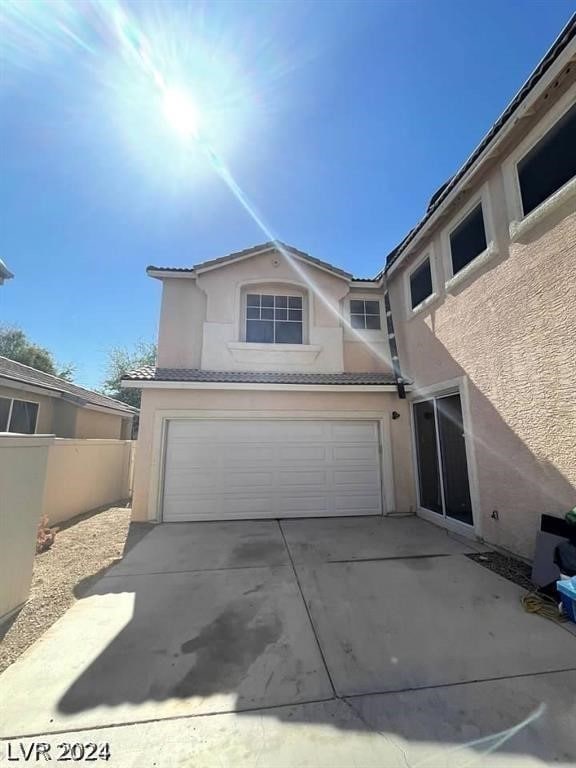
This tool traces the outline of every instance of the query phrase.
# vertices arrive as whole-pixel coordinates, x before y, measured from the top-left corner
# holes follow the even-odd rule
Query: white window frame
[[[443,230],[441,236],[443,260],[446,279],[445,284],[446,291],[450,291],[458,287],[470,277],[498,255],[498,250],[495,238],[494,222],[491,202],[488,185],[486,182],[481,188],[458,213]],[[484,251],[480,253],[458,272],[454,274],[453,269],[450,236],[454,231],[479,204],[481,204],[487,245]]]
[[[307,315],[307,303],[305,293],[287,285],[285,289],[281,287],[266,289],[265,285],[248,285],[243,287],[243,292],[241,304],[241,321],[242,335],[241,342],[249,344],[262,344],[268,347],[282,348],[285,347],[299,347],[307,345],[308,328]],[[248,320],[247,313],[247,298],[248,294],[261,296],[265,295],[282,296],[300,298],[302,305],[302,341],[299,343],[293,343],[287,344],[275,342],[247,342],[247,324]],[[274,318],[273,323],[277,322]]]
[[[40,403],[37,401],[31,401],[20,398],[10,397],[0,395],[1,399],[9,400],[10,404],[7,417],[6,430],[0,429],[0,432],[4,431],[11,434],[19,434],[10,432],[10,428],[11,422],[14,403],[15,401],[28,404],[32,404],[37,406],[36,416],[33,431],[29,434],[36,434],[40,411]]]
[[[431,243],[414,262],[405,270],[404,277],[404,286],[406,310],[406,314],[408,318],[414,317],[424,311],[439,298],[439,289],[438,278],[435,259],[435,249]],[[417,305],[413,309],[412,305],[411,284],[411,277],[428,258],[430,266],[432,285],[432,293]]]
[[[369,331],[382,332],[382,309],[380,297],[349,296],[348,299],[348,316],[351,328],[355,331],[364,332]],[[352,313],[351,308],[351,303],[354,301],[364,302],[364,312],[362,316],[366,319],[369,316],[376,317],[376,315],[366,313],[366,302],[378,303],[378,316],[380,324],[380,328],[354,328],[352,325],[352,314],[357,315],[360,313]]]
[[[567,182],[528,214],[524,214],[518,171],[518,165],[526,156],[569,110],[574,104],[576,100],[576,84],[574,84],[513,151],[503,164],[502,168],[506,200],[508,211],[510,237],[513,242],[526,233],[551,213],[576,195],[576,176]]]
[[[417,515],[427,520],[463,536],[482,538],[483,530],[483,523],[481,513],[478,474],[474,434],[472,427],[469,386],[467,377],[463,376],[435,384],[421,389],[416,392],[409,392],[407,396],[410,406],[410,422],[414,486],[417,502]],[[413,407],[415,403],[437,398],[458,394],[460,398],[462,413],[470,495],[473,520],[472,524],[465,523],[427,509],[420,504],[420,492],[415,420]],[[444,493],[442,489],[442,499]]]
[[[380,342],[386,338],[388,334],[387,327],[387,321],[384,304],[384,297],[380,292],[376,295],[367,291],[361,292],[351,292],[347,294],[341,302],[341,311],[346,323],[344,329],[344,337],[345,341],[360,342],[371,341]],[[351,321],[351,307],[350,302],[355,300],[368,301],[377,301],[379,305],[380,319],[380,329],[374,329],[352,328]]]

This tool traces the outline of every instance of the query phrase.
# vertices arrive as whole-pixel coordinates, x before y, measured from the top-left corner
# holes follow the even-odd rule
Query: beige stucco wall
[[[91,410],[84,408],[80,408],[77,412],[75,438],[89,438],[96,439],[100,438],[111,439],[121,439],[122,435],[122,418],[120,415],[110,414]]]
[[[38,403],[39,405],[37,426],[36,429],[36,434],[49,434],[53,433],[54,407],[57,402],[55,398],[26,391],[22,389],[0,386],[0,397],[13,398]]]
[[[51,524],[55,524],[104,505],[128,499],[130,494],[131,456],[134,445],[132,441],[97,439],[55,439],[49,450],[42,509],[42,514],[47,516]]]
[[[360,392],[356,393],[212,390],[144,389],[142,395],[140,429],[137,445],[133,501],[133,519],[142,521],[154,518],[155,511],[149,509],[149,493],[151,476],[160,470],[153,463],[154,424],[157,415],[163,411],[186,410],[224,411],[242,411],[249,418],[251,412],[268,411],[288,412],[293,411],[312,411],[322,417],[322,413],[329,411],[341,413],[344,418],[347,412],[375,411],[386,419],[395,409],[400,415],[399,419],[389,419],[390,427],[395,495],[397,511],[413,511],[415,507],[414,486],[412,471],[408,407],[406,401],[399,400],[395,393],[380,393]]]
[[[517,242],[510,242],[508,231],[509,216],[504,191],[502,172],[499,165],[483,180],[488,182],[499,257],[474,274],[451,293],[445,294],[440,231],[434,233],[435,263],[440,285],[440,298],[426,311],[406,320],[404,267],[389,279],[390,296],[403,371],[414,380],[417,389],[458,377],[467,377],[469,384],[470,416],[469,438],[474,444],[478,490],[476,522],[484,539],[526,556],[532,556],[535,536],[543,511],[561,516],[576,503],[576,216],[574,199],[555,211]],[[498,521],[491,517],[492,510],[498,510]],[[424,243],[414,259],[427,248]]]
[[[158,339],[158,367],[201,368],[212,370],[291,371],[326,372],[387,370],[389,366],[389,352],[383,307],[381,313],[382,331],[351,333],[342,317],[349,318],[349,299],[354,298],[372,298],[382,301],[383,291],[351,289],[347,280],[299,261],[296,267],[276,252],[269,252],[199,274],[196,280],[189,278],[168,278],[164,280]],[[304,294],[304,345],[318,348],[313,352],[305,349],[288,351],[284,345],[263,345],[265,349],[253,350],[232,348],[228,346],[243,341],[243,321],[242,298],[249,286],[265,291],[285,291],[294,289]]]
[[[27,600],[31,581],[35,551],[37,526],[40,519],[48,452],[52,438],[31,436],[19,437],[0,437],[0,621]]]

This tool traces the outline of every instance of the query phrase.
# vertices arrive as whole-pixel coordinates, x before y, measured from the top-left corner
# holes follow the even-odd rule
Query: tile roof
[[[0,378],[7,379],[60,393],[63,398],[79,406],[92,405],[106,408],[120,412],[126,415],[138,414],[138,409],[134,408],[115,399],[79,386],[60,378],[43,372],[7,358],[0,355]]]
[[[442,204],[450,192],[465,174],[474,164],[486,148],[507,123],[517,109],[576,35],[576,14],[573,14],[550,48],[543,57],[529,77],[481,141],[459,169],[451,178],[438,188],[432,196],[424,216],[394,249],[387,255],[384,269],[378,276],[390,268],[430,217]]]
[[[395,385],[394,373],[381,372],[351,373],[304,373],[217,371],[192,369],[155,368],[150,366],[146,366],[130,372],[122,379],[126,381],[190,382],[237,383],[247,383],[311,385]]]
[[[347,279],[354,279],[351,273],[345,271],[327,262],[318,259],[305,252],[299,250],[291,246],[278,241],[269,241],[214,259],[198,263],[191,267],[164,267],[151,265],[147,267],[147,271],[160,271],[190,273],[217,266],[268,250],[274,249],[278,250],[278,246],[290,253],[312,264],[323,268],[341,276]]]

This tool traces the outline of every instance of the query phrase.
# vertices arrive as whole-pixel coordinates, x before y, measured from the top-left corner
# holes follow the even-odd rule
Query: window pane
[[[364,314],[365,310],[364,305],[364,300],[350,300],[350,310],[351,314]]]
[[[275,296],[275,305],[276,307],[287,308],[288,304],[288,297],[286,296]]]
[[[271,320],[274,319],[274,309],[271,307],[262,307],[261,312],[261,319]]]
[[[518,164],[518,173],[524,214],[527,214],[550,196],[576,175],[576,104],[563,117]]]
[[[292,321],[296,321],[301,322],[302,320],[302,310],[298,309],[289,309],[288,314],[288,319]]]
[[[247,320],[246,337],[246,341],[254,343],[273,343],[274,340],[273,321],[251,320]]]
[[[380,330],[381,325],[380,324],[380,317],[376,315],[366,315],[366,329]]]
[[[425,508],[438,513],[443,513],[438,463],[436,430],[433,401],[426,401],[420,403],[416,403],[413,409],[416,438],[420,505]]]
[[[302,297],[288,297],[288,304],[289,308],[296,309],[301,309],[302,307]]]
[[[430,259],[426,259],[424,263],[415,270],[410,277],[411,306],[413,308],[417,306],[429,296],[433,293],[432,284]]]
[[[260,305],[260,295],[248,294],[247,297],[247,306],[254,306],[259,307]]]
[[[276,325],[276,343],[301,344],[302,342],[302,326],[300,323],[290,322],[278,322]]]
[[[288,312],[287,308],[282,308],[276,307],[275,312],[275,319],[278,320],[287,320],[288,318]]]
[[[38,404],[25,402],[24,401],[14,400],[9,431],[27,434],[34,434],[35,430],[38,408]]]
[[[450,235],[450,240],[453,270],[453,274],[457,273],[477,256],[485,250],[487,246],[482,206],[480,203],[458,226]]]
[[[366,319],[364,315],[351,315],[351,327],[357,329],[364,329],[366,326],[365,321]]]
[[[464,433],[460,396],[456,395],[436,399],[440,448],[442,459],[442,468],[446,516],[468,524],[473,524]]]
[[[263,307],[273,307],[274,305],[274,296],[270,295],[262,295],[261,298],[261,303]]]
[[[0,432],[7,431],[8,423],[8,418],[10,410],[11,399],[7,398],[0,398]]]
[[[365,301],[365,310],[366,314],[376,315],[380,315],[380,306],[378,301]]]
[[[260,308],[255,306],[248,306],[247,309],[247,318],[252,319],[259,319],[260,315]]]

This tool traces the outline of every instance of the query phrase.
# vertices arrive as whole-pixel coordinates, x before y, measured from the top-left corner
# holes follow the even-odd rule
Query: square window
[[[287,308],[288,304],[288,297],[286,296],[276,296],[275,299],[275,306],[278,308]]]
[[[272,320],[274,319],[274,309],[271,307],[262,307],[261,312],[261,319]]]
[[[259,319],[260,317],[260,307],[258,306],[247,306],[247,318],[250,319]]]
[[[410,285],[411,307],[414,308],[421,304],[427,298],[433,293],[431,266],[430,260],[428,257],[424,262],[413,271],[410,276]]]
[[[288,320],[292,321],[301,322],[302,320],[302,310],[300,309],[289,309],[288,312]]]
[[[518,177],[524,215],[529,213],[573,178],[576,177],[576,105],[574,105],[522,159],[517,165]]]
[[[262,295],[261,298],[261,303],[262,307],[274,307],[274,298],[276,297],[269,295]]]
[[[291,296],[289,297],[288,298],[288,307],[291,309],[302,309],[302,297],[297,297]]]
[[[274,322],[271,320],[267,321],[261,320],[248,320],[246,326],[246,341],[253,343],[274,343]]]
[[[38,404],[24,401],[14,400],[13,403],[9,431],[12,432],[26,434],[35,434],[38,409]]]
[[[275,319],[278,320],[287,320],[288,318],[288,309],[285,307],[278,307],[278,305],[275,309]]]
[[[376,300],[350,300],[350,324],[353,329],[361,329],[378,330],[381,328],[380,317],[380,303]]]
[[[247,306],[252,307],[260,307],[261,302],[260,301],[260,295],[248,294],[247,297]]]
[[[449,235],[453,273],[455,275],[475,258],[486,250],[487,244],[482,204],[480,202]]]

